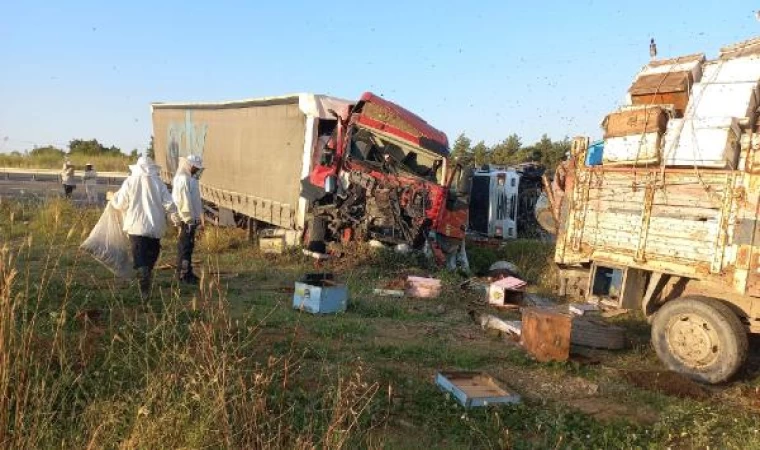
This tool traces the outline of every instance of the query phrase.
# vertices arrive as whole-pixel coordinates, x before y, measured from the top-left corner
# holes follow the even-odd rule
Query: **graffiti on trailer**
[[[185,111],[185,118],[184,122],[171,122],[168,128],[167,145],[168,147],[166,153],[167,157],[166,166],[171,173],[176,173],[179,157],[193,155],[203,156],[205,145],[205,141],[208,128],[206,124],[193,124],[192,110]]]

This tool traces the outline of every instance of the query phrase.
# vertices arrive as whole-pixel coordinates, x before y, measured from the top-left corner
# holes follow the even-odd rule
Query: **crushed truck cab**
[[[203,156],[206,167],[200,183],[202,196],[208,210],[217,213],[220,221],[226,216],[231,224],[244,224],[255,231],[265,229],[268,236],[281,236],[287,245],[304,244],[313,253],[324,254],[326,241],[372,240],[419,249],[429,245],[440,261],[457,249],[463,240],[467,221],[467,198],[451,188],[461,174],[460,168],[449,161],[449,145],[446,135],[404,108],[371,93],[366,93],[356,102],[316,94],[302,94],[218,103],[156,103],[152,104],[156,160],[163,168],[162,177],[169,183],[177,166],[178,158],[193,154]]]

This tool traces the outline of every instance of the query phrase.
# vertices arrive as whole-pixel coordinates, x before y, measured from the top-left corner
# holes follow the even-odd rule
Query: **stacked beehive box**
[[[754,39],[723,48],[718,59],[706,62],[703,54],[690,55],[672,59],[653,61],[640,71],[629,90],[629,104],[607,116],[603,124],[605,135],[603,165],[642,165],[663,164],[669,166],[687,166],[717,168],[737,168],[742,126],[753,126],[760,99],[760,39]]]
[[[605,134],[603,164],[610,165],[627,165],[654,164],[658,162],[662,136],[666,129],[669,113],[665,108],[658,106],[632,106],[622,108],[606,117],[604,122]]]
[[[684,118],[671,123],[668,128],[664,151],[665,164],[673,166],[692,166],[722,168],[736,168],[739,147],[740,131],[740,123],[753,123],[758,103],[758,82],[760,78],[760,54],[734,57],[726,57],[703,64],[703,77],[699,83],[694,84]],[[742,51],[734,51],[732,55],[742,55]]]
[[[640,71],[629,90],[630,100],[631,105],[672,105],[675,112],[675,117],[682,117],[687,106],[692,85],[700,80],[702,76],[702,64],[705,59],[703,54],[695,54],[672,59],[652,61]]]
[[[681,117],[686,109],[692,85],[702,77],[702,64],[705,55],[697,54],[672,59],[652,61],[640,71],[629,90],[629,105],[607,116],[604,122],[605,136],[603,165],[650,165],[659,163],[664,135],[669,120],[674,117]]]

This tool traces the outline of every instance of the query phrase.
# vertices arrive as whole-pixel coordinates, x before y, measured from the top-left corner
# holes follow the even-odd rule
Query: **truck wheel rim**
[[[706,366],[714,362],[719,353],[719,340],[717,332],[711,324],[699,316],[691,314],[683,314],[671,319],[668,328],[668,344],[672,354],[684,363],[693,367]]]

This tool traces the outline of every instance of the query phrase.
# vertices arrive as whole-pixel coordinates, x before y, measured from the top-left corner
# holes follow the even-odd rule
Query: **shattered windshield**
[[[350,155],[352,159],[368,163],[389,172],[400,172],[438,182],[442,178],[443,164],[443,159],[419,147],[413,146],[376,131],[361,127],[356,127],[351,135],[350,148]]]

